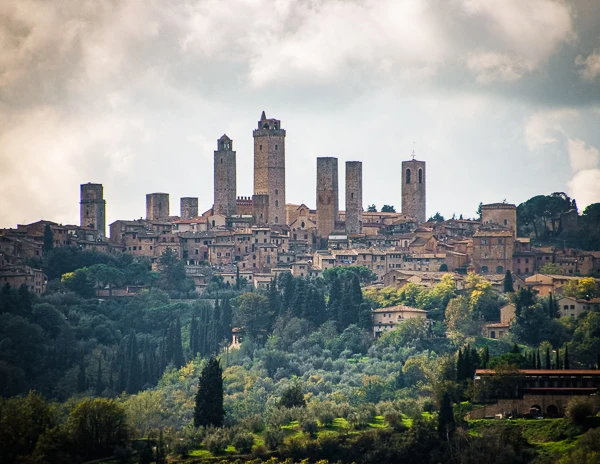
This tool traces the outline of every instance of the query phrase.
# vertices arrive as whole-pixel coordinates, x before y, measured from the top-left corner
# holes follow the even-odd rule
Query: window
[[[422,184],[423,178],[423,174],[422,169],[419,169],[418,174],[418,180],[419,184]]]
[[[503,266],[497,266],[496,271],[497,274],[501,274],[504,273]]]
[[[220,163],[223,164],[223,158],[220,158]]]
[[[507,225],[507,221],[505,218],[503,222],[504,222],[504,225]]]
[[[499,245],[503,244],[503,239],[501,238],[498,239],[498,244],[501,244]]]
[[[481,241],[481,245],[487,245],[487,239],[482,239]]]
[[[486,266],[482,266],[481,271],[483,274],[487,274],[489,271],[488,272],[488,267]]]
[[[262,151],[262,145],[263,144],[259,145],[259,150]]]
[[[529,270],[526,266],[525,271],[526,275],[529,271]]]
[[[278,146],[276,143],[275,148],[275,150],[278,150]]]
[[[275,218],[275,222],[274,220],[275,224],[277,224],[279,223],[277,215]]]
[[[278,189],[275,189],[275,195],[278,195]]]
[[[275,206],[276,208],[280,206],[279,205],[278,200],[275,200]]]
[[[411,182],[411,173],[410,169],[407,169],[406,172],[406,184],[410,184]]]

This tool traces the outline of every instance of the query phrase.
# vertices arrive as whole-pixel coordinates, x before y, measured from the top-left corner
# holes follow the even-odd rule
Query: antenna
[[[415,160],[415,152],[414,148],[413,149],[412,154],[412,160]],[[417,142],[413,142],[413,146],[414,147],[414,146],[416,143]]]

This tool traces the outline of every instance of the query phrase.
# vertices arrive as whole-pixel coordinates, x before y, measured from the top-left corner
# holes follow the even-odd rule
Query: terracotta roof
[[[427,311],[417,308],[407,306],[403,305],[399,305],[390,307],[383,308],[379,308],[372,311],[373,312],[377,313],[396,312],[410,312],[427,313]]]

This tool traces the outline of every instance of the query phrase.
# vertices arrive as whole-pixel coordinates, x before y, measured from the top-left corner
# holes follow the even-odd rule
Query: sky
[[[478,204],[505,201],[518,204],[535,195],[563,191],[575,198],[580,209],[600,200],[600,6],[599,0],[325,0],[143,0],[0,1],[0,228],[43,219],[72,224],[79,222],[79,184],[102,182],[107,203],[107,222],[144,217],[146,193],[169,192],[172,214],[179,214],[179,197],[198,196],[201,213],[213,204],[213,154],[219,137],[226,132],[237,152],[237,191],[239,196],[252,196],[253,132],[264,109],[268,118],[279,118],[286,132],[286,202],[315,207],[316,157],[333,155],[339,159],[340,199],[344,198],[345,160],[363,161],[363,206],[390,204],[401,210],[401,162],[414,156],[427,162],[427,214],[472,217]]]

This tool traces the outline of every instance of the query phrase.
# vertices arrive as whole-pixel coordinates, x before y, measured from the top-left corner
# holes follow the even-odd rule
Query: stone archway
[[[539,405],[535,404],[531,406],[529,410],[529,413],[533,415],[537,415],[542,413],[542,409]]]
[[[555,418],[559,416],[559,411],[557,406],[553,404],[552,404],[548,406],[546,410],[547,412],[547,416],[553,418]]]

